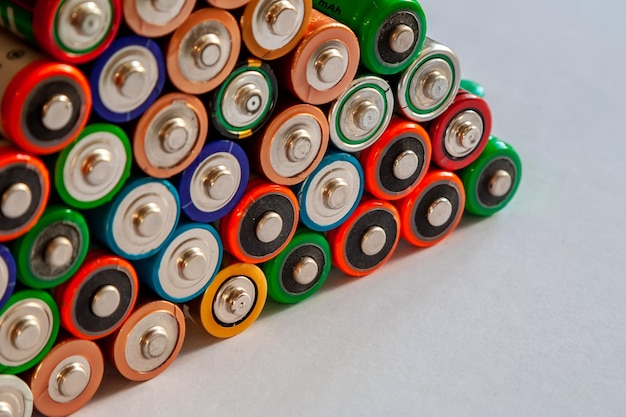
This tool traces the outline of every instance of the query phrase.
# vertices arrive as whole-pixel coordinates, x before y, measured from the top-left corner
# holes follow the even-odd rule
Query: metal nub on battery
[[[137,123],[133,137],[133,156],[139,167],[150,176],[160,178],[168,178],[183,171],[198,155],[206,140],[208,129],[208,116],[204,106],[198,98],[188,94],[174,92],[162,96],[146,110]]]
[[[5,305],[12,294],[16,283],[16,267],[14,258],[8,248],[0,244],[0,310]]]
[[[11,417],[31,417],[33,409],[33,393],[27,384],[21,379],[14,375],[6,375],[0,374],[0,415]]]
[[[127,25],[138,35],[155,38],[169,34],[182,24],[192,12],[197,0],[129,0],[123,2],[123,9],[124,19]]]
[[[453,101],[459,88],[461,80],[460,75],[460,64],[457,56],[449,47],[427,38],[418,57],[402,74],[397,84],[397,108],[405,117],[418,122],[424,122],[432,120],[444,112]]]
[[[206,93],[214,89],[225,80],[235,67],[239,55],[241,44],[241,36],[236,19],[227,11],[213,8],[199,9],[189,16],[174,33],[168,43],[166,58],[167,69],[170,80],[181,91],[192,94],[199,94]]]
[[[124,36],[116,39],[112,44],[95,62],[90,71],[89,79],[94,96],[94,111],[101,117],[110,122],[125,122],[134,119],[142,114],[158,97],[164,85],[165,79],[165,68],[163,56],[157,43],[153,40],[138,36]]]
[[[378,140],[387,127],[392,117],[394,102],[393,93],[387,81],[377,76],[361,76],[353,81],[348,88],[333,102],[328,113],[328,117],[330,129],[330,141],[339,149],[348,152],[356,152],[366,148]]]

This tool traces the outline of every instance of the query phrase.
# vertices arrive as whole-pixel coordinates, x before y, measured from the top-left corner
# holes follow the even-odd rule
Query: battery
[[[460,65],[458,57],[450,48],[427,37],[423,47],[416,59],[401,75],[396,85],[396,108],[403,116],[418,122],[424,122],[432,120],[444,112],[454,99],[458,91],[461,80],[460,75]]]
[[[472,94],[481,98],[484,98],[485,94],[485,90],[483,86],[479,83],[475,81],[466,79],[462,79],[460,83],[460,88]]]
[[[214,89],[223,82],[232,71],[237,63],[241,47],[241,36],[236,19],[227,11],[214,8],[205,8],[196,11],[187,18],[175,31],[168,42],[166,56],[166,63],[169,79],[181,91],[192,94],[201,94],[206,93]]]
[[[60,197],[66,204],[79,209],[90,209],[108,202],[121,188],[129,176],[132,162],[130,142],[124,130],[117,126],[105,123],[95,123],[89,125],[82,130],[77,140],[73,142],[61,151],[53,164],[54,180],[56,191]]]
[[[222,243],[219,234],[211,225],[200,223],[189,222],[178,226],[172,235],[157,254],[149,258],[135,261],[134,265],[142,282],[160,297],[168,301],[179,303],[186,302],[200,295],[206,288],[217,273],[221,265],[222,259]]]
[[[104,341],[104,351],[121,375],[132,381],[145,381],[156,377],[168,368],[178,356],[185,337],[186,329],[184,315],[180,308],[174,304],[163,300],[158,300],[144,303],[136,308],[116,333]]]
[[[272,182],[283,185],[293,185],[303,181],[317,166],[326,152],[329,140],[329,128],[327,119],[323,112],[313,105],[299,103],[286,97],[281,97],[274,115],[261,131],[252,138],[248,153],[254,168]]]
[[[345,221],[355,209],[363,195],[363,170],[355,157],[347,153],[335,152],[329,152],[314,171],[300,184],[295,187],[300,209],[300,219],[303,225],[313,230],[322,232],[335,228]]]
[[[178,222],[180,211],[180,204],[177,191],[169,181],[147,177],[143,178],[138,177],[129,181],[111,201],[86,213],[92,235],[118,255],[130,260],[145,258],[153,255],[158,251],[173,232]]]
[[[239,63],[215,92],[210,103],[210,112],[212,127],[216,129],[219,134],[228,139],[240,139],[248,137],[261,128],[266,121],[270,118],[278,97],[278,90],[276,77],[268,64],[256,59],[249,59]]]
[[[181,172],[198,156],[207,137],[208,127],[208,117],[205,107],[199,99],[192,95],[176,92],[172,92],[162,96],[153,103],[140,118],[134,130],[133,139],[133,156],[140,169],[150,176],[158,178],[168,178]]]
[[[267,296],[267,282],[263,271],[256,265],[244,263],[233,263],[220,271],[202,296],[195,299],[185,306],[185,313],[193,321],[214,337],[225,338],[236,336],[248,328],[259,316],[265,304]]]
[[[97,391],[102,381],[104,373],[104,360],[101,350],[95,342],[68,337],[64,338],[58,342],[43,359],[25,378],[31,388],[34,399],[34,407],[41,413],[50,417],[62,417],[67,416],[79,410],[90,401]]]
[[[60,323],[62,327],[76,337],[88,340],[93,340],[105,337],[118,329],[133,309],[138,295],[138,279],[134,268],[129,262],[122,258],[101,250],[91,250],[78,270],[69,280],[54,289],[54,296],[60,308]]]
[[[16,267],[14,257],[6,246],[0,244],[0,309],[5,305],[12,294],[14,290],[16,282]]]
[[[332,252],[332,258],[333,264],[346,274],[358,277],[367,275],[379,268],[390,259],[398,244],[400,237],[400,216],[395,207],[389,202],[368,197],[363,200],[349,218],[337,228],[328,232],[327,236]]]
[[[394,107],[394,99],[392,89],[387,81],[377,76],[369,75],[362,75],[353,80],[345,91],[332,103],[328,112],[328,117],[330,129],[330,139],[332,144],[339,149],[348,152],[358,152],[372,145],[383,134],[391,119]]]
[[[380,199],[389,200],[399,199],[407,195],[417,186],[428,170],[431,158],[431,146],[429,137],[425,129],[415,122],[398,117],[394,117],[380,139],[371,146],[362,151],[359,156],[359,160],[362,166],[371,168],[364,170],[364,181],[365,189],[374,196]]]
[[[395,74],[404,70],[414,61],[421,49],[426,37],[426,19],[421,5],[415,0],[379,0],[375,4],[365,1],[358,2],[351,0],[314,0],[313,5],[316,9],[349,26],[355,33],[360,42],[361,63],[371,71],[383,75]]]
[[[59,151],[75,139],[86,123],[91,111],[92,97],[88,82],[82,73],[76,68],[70,65],[52,61],[39,52],[27,45],[10,33],[0,29],[0,135],[10,140],[23,149],[34,154],[49,154]]]
[[[178,179],[178,189],[182,210],[191,220],[199,222],[209,222],[216,221],[232,210],[241,198],[248,182],[250,172],[248,159],[243,149],[233,141],[219,140],[210,142],[204,146],[198,156],[182,173]]]
[[[286,88],[299,99],[306,103],[317,105],[328,103],[337,98],[348,86],[356,75],[360,57],[359,44],[354,32],[346,26],[316,10],[312,10],[310,21],[302,39],[290,53],[278,61],[275,68],[278,74],[279,83]]]
[[[0,374],[0,410],[9,417],[31,417],[33,409],[33,395],[28,385],[21,379],[14,375],[4,375]]]
[[[14,293],[9,299],[7,303],[0,311],[0,374],[17,374],[25,371],[39,363],[53,345],[59,330],[59,313],[57,305],[50,294],[42,290],[22,290]]]
[[[196,0],[156,0],[152,1],[138,0],[123,0],[123,12],[124,20],[128,27],[138,35],[154,38],[164,36],[172,32],[183,23],[192,12],[196,4]]]
[[[16,238],[27,232],[40,218],[46,206],[50,190],[50,182],[48,169],[41,160],[11,146],[0,139],[0,242],[5,242]]]
[[[32,288],[45,289],[54,287],[69,279],[78,269],[86,256],[89,243],[89,230],[83,215],[78,211],[62,206],[55,205],[47,208],[38,222],[24,235],[15,240],[11,245],[16,258],[18,281]]]
[[[117,38],[103,54],[98,57],[89,71],[89,81],[93,94],[93,109],[104,120],[114,123],[127,122],[140,116],[159,96],[165,83],[165,68],[164,59],[160,48],[154,40],[138,36],[131,35]]]
[[[74,64],[80,64],[92,60],[102,53],[110,44],[117,34],[121,18],[121,0],[0,0],[0,25],[19,35],[30,42],[36,44],[45,52],[58,60]]]
[[[302,227],[298,229],[289,243],[277,256],[261,265],[267,279],[268,295],[275,301],[287,304],[297,303],[311,296],[320,289],[328,277],[331,267],[331,254],[329,244],[323,234]]]
[[[206,0],[208,4],[214,7],[225,9],[237,9],[247,4],[250,0]]]
[[[489,216],[501,210],[511,201],[519,186],[522,174],[522,165],[519,155],[512,146],[496,137],[491,136],[484,150],[477,160],[459,172],[459,176],[465,187],[466,195],[465,210],[472,214],[480,216]]]

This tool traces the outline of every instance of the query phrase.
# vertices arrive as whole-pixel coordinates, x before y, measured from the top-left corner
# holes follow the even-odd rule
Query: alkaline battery
[[[297,97],[304,102],[316,105],[327,103],[337,98],[348,86],[355,77],[359,62],[360,54],[358,40],[351,29],[318,11],[313,9],[310,21],[302,39],[292,51],[278,62],[276,69],[280,83],[293,93]]]
[[[104,372],[104,359],[101,351],[96,342],[66,337],[54,346],[43,359],[25,378],[31,388],[34,399],[34,407],[41,413],[50,417],[62,417],[67,416],[77,411],[89,402],[100,386]]]
[[[82,73],[73,66],[52,61],[39,52],[28,46],[8,32],[0,30],[0,134],[13,142],[26,151],[36,154],[49,154],[59,151],[76,138],[87,121],[91,110],[92,98],[88,82]]]
[[[349,217],[359,203],[363,193],[363,170],[355,157],[346,153],[333,152],[326,155],[316,169],[300,184],[296,187],[298,202],[300,209],[300,220],[307,227],[316,231],[327,231],[338,226]]]
[[[81,132],[78,139],[62,150],[54,163],[54,181],[57,193],[66,204],[81,209],[90,209],[108,202],[119,190],[129,176],[132,160],[130,142],[124,130],[117,126],[105,123],[97,123],[86,126]]]
[[[127,183],[110,202],[91,211],[86,214],[92,235],[116,254],[131,260],[149,257],[156,253],[173,232],[178,222],[180,211],[179,195],[169,181],[151,178],[135,178]]]
[[[305,228],[300,228],[282,251],[275,257],[261,266],[266,276],[269,296],[275,301],[282,303],[297,303],[309,297],[319,290],[328,276],[331,268],[331,254],[329,244],[323,234],[309,230]]]
[[[314,0],[313,5],[316,9],[347,25],[355,32],[360,42],[361,62],[371,71],[382,75],[394,74],[402,71],[415,60],[421,49],[426,37],[426,19],[421,5],[415,0],[380,0],[374,4],[366,1],[340,0]]]
[[[14,258],[8,248],[0,244],[0,309],[5,305],[12,294],[16,283],[16,267]]]
[[[466,193],[465,210],[475,215],[484,216],[489,216],[503,209],[511,200],[515,194],[521,181],[522,169],[521,161],[515,149],[505,142],[492,136],[489,140],[484,150],[477,160],[458,173],[463,183]]]
[[[198,156],[182,173],[178,181],[178,189],[182,210],[191,220],[199,222],[211,222],[217,220],[232,210],[243,194],[249,179],[249,162],[243,149],[235,143],[227,140],[212,141],[204,146]]]
[[[38,364],[53,345],[59,330],[59,311],[56,303],[50,294],[42,290],[23,290],[13,293],[7,303],[0,311],[0,374],[15,374],[23,372]]]
[[[237,63],[241,46],[241,37],[237,21],[230,13],[224,10],[213,8],[205,8],[197,11],[190,15],[172,35],[167,45],[166,60],[167,71],[170,80],[181,91],[192,94],[199,94],[206,93],[214,89],[225,80],[232,71]]]
[[[136,308],[117,332],[104,341],[104,351],[121,375],[132,381],[145,381],[156,377],[168,368],[178,356],[185,337],[186,329],[184,315],[180,308],[174,304],[163,300],[146,302]]]
[[[102,53],[110,44],[116,35],[118,30],[121,18],[121,0],[0,0],[0,25],[23,37],[30,42],[34,43],[57,60],[77,64],[83,63],[93,59]]]
[[[391,119],[394,107],[394,99],[392,90],[388,82],[378,76],[364,75],[353,80],[345,91],[333,102],[328,111],[331,143],[341,150],[348,152],[358,152],[373,144],[383,134]]]
[[[192,95],[176,92],[172,92],[157,99],[145,112],[138,121],[133,134],[133,156],[140,169],[150,176],[158,178],[168,178],[183,171],[198,155],[207,138],[208,126],[208,116],[204,106],[198,98]]]
[[[397,210],[390,202],[366,197],[359,205],[349,218],[337,228],[329,231],[327,236],[332,252],[332,263],[346,274],[358,277],[368,275],[388,261],[397,247],[400,237],[400,216]]]
[[[444,112],[453,101],[458,91],[461,80],[460,75],[460,64],[457,55],[448,47],[427,37],[423,47],[415,61],[401,74],[396,86],[396,108],[401,114],[410,119],[419,122],[424,122],[432,120]]]
[[[221,85],[214,93],[210,105],[210,111],[212,126],[223,136],[229,139],[239,139],[248,137],[261,128],[271,115],[277,100],[278,94],[277,80],[270,66],[256,59],[249,59],[238,64]]]
[[[33,409],[33,394],[28,385],[21,379],[14,375],[0,375],[0,410],[6,417],[31,417]]]
[[[208,4],[214,7],[222,9],[236,9],[245,5],[250,1],[248,0],[206,0]]]
[[[259,179],[254,179],[248,183],[246,190],[241,199],[230,212],[225,215],[220,221],[218,229],[223,241],[224,249],[241,261],[254,264],[267,261],[284,249],[294,234],[298,225],[299,211],[297,199],[289,188]]]
[[[462,79],[460,83],[460,88],[472,94],[481,98],[484,98],[485,94],[485,90],[483,86],[478,82],[466,79]]]
[[[405,198],[394,202],[400,214],[401,233],[403,238],[414,246],[423,247],[433,246],[448,236],[456,227],[460,221],[465,203],[465,192],[462,182],[455,173],[438,170],[433,168],[426,175],[415,190]]]
[[[386,200],[396,200],[408,195],[419,183],[426,173],[430,164],[431,156],[431,144],[427,133],[421,126],[414,122],[397,117],[391,119],[388,127],[378,141],[360,153],[359,159],[362,166],[372,168],[364,170],[364,177],[365,189],[375,197]]]
[[[50,190],[49,171],[41,160],[11,146],[0,139],[0,242],[12,240],[26,233],[40,218],[46,206]]]
[[[329,128],[327,118],[321,110],[311,104],[301,104],[285,98],[281,98],[279,108],[275,110],[274,115],[265,127],[251,140],[249,156],[254,168],[272,182],[283,185],[293,185],[303,181],[317,166],[326,152],[329,139]]]
[[[217,273],[221,265],[222,257],[222,243],[218,233],[211,225],[200,223],[187,223],[178,226],[172,235],[156,255],[149,258],[135,261],[134,264],[141,280],[160,297],[168,301],[179,303],[186,302],[200,295],[206,288]]]
[[[82,214],[75,210],[61,206],[49,206],[44,212],[39,221],[24,235],[15,240],[12,244],[13,253],[15,254],[18,280],[22,283],[32,288],[44,289],[55,287],[70,278],[78,269],[86,256],[89,243],[89,230],[86,222]]]
[[[459,90],[454,100],[447,110],[429,124],[428,130],[432,146],[432,161],[443,169],[453,171],[464,168],[478,158],[489,140],[492,124],[492,116],[488,104],[481,98],[463,90]]]
[[[217,275],[202,296],[191,301],[186,307],[186,312],[190,319],[203,328],[210,334],[219,338],[228,338],[239,334],[248,328],[259,316],[265,304],[267,296],[267,281],[263,272],[257,265],[242,263],[234,263],[222,269]]]
[[[312,7],[312,0],[250,0],[246,5],[240,20],[242,38],[248,50],[255,56],[264,60],[272,60],[283,56],[293,49],[303,36],[309,23]]]
[[[140,0],[123,0],[123,12],[124,20],[130,29],[138,35],[154,38],[164,36],[174,31],[192,12],[197,0],[154,0],[150,1]]]
[[[136,301],[138,292],[138,279],[134,268],[129,262],[122,258],[100,250],[92,250],[88,254],[84,262],[73,276],[54,290],[54,296],[59,305],[61,326],[73,335],[81,339],[94,340],[108,335],[117,330],[130,313]]]
[[[157,43],[153,40],[138,36],[126,36],[117,38],[105,52],[98,57],[89,71],[89,81],[93,94],[93,109],[99,116],[107,121],[116,123],[130,121],[141,115],[157,98],[160,94],[165,82],[165,68],[163,56]]]

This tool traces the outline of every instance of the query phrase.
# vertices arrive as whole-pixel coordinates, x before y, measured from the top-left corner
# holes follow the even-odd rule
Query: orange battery
[[[248,0],[207,0],[207,3],[212,6],[218,8],[231,10],[229,9],[236,9],[245,5],[250,1]]]
[[[197,0],[156,0],[152,1],[130,0],[123,0],[123,14],[126,24],[138,35],[155,38],[169,34],[177,28],[192,12]]]

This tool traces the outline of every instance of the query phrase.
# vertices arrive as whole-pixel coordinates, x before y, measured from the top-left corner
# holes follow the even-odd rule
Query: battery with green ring
[[[331,256],[329,243],[322,233],[312,231],[305,228],[299,228],[287,247],[274,258],[262,265],[268,284],[268,295],[274,300],[281,303],[290,304],[299,302],[311,296],[323,285],[330,271],[331,265]]]
[[[81,209],[90,209],[101,205],[111,200],[115,194],[119,191],[129,176],[132,162],[130,141],[124,130],[114,125],[106,123],[95,123],[84,128],[76,141],[60,152],[51,170],[54,174],[54,181],[57,192],[63,201],[70,206]]]
[[[505,142],[491,135],[483,153],[471,164],[459,172],[459,176],[463,183],[466,194],[466,201],[465,208],[467,212],[480,216],[489,216],[501,210],[511,201],[519,186],[522,173],[521,161],[515,149]]]
[[[417,0],[377,0],[374,5],[368,1],[340,0],[313,0],[313,7],[325,14],[350,27],[355,33],[359,39],[361,55],[361,63],[371,71],[383,75],[397,74],[407,68],[419,54],[426,36],[426,19],[423,9]]]
[[[83,215],[76,210],[60,206],[48,206],[39,221],[24,235],[14,241],[11,247],[16,259],[17,278],[20,282],[32,288],[44,289],[55,287],[70,278],[78,269],[86,256],[89,243],[89,230]]]
[[[11,296],[6,304],[0,311],[0,374],[17,374],[25,371],[39,363],[53,346],[59,331],[59,309],[52,296],[46,290],[20,290]]]
[[[484,98],[485,94],[485,90],[483,86],[479,83],[478,82],[466,79],[462,79],[460,83],[460,88],[471,93],[472,94],[481,98]]]
[[[33,31],[32,20],[32,13],[13,2],[8,0],[0,0],[0,26],[5,28],[22,37],[32,43],[36,42]]]

